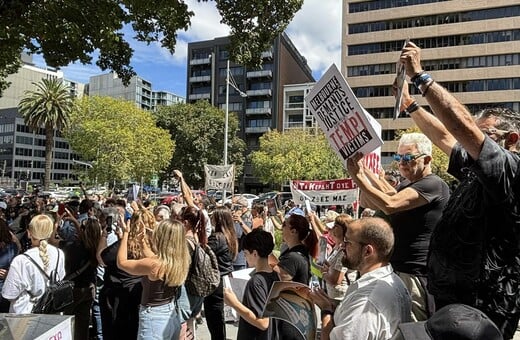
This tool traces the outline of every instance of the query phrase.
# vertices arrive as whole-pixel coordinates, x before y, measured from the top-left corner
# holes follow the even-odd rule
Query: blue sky
[[[189,31],[179,31],[177,40],[176,51],[173,55],[156,43],[149,45],[131,39],[131,31],[125,33],[134,53],[131,64],[139,76],[151,82],[154,91],[165,90],[182,96],[186,96],[186,63],[187,43],[195,41],[207,40],[228,35],[229,31],[227,26],[220,24],[220,17],[213,2],[197,2],[197,0],[187,0],[188,8],[195,12]],[[286,31],[296,47],[306,59],[316,79],[319,79],[326,69],[333,63],[340,67],[341,39],[341,0],[305,0],[302,8],[296,15]],[[72,64],[62,68],[65,78],[82,83],[88,83],[90,76],[104,73],[95,64],[91,65]],[[42,57],[34,56],[34,62],[38,65],[43,66]]]

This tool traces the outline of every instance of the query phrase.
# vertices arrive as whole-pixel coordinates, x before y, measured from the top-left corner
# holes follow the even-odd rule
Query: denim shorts
[[[140,306],[139,313],[139,322],[138,339],[169,339],[176,340],[179,338],[181,327],[175,301],[159,306]]]

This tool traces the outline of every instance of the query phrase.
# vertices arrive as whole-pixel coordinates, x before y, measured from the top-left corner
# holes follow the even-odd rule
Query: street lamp
[[[229,118],[229,87],[232,86],[239,94],[243,98],[247,97],[247,94],[240,90],[235,83],[231,83],[230,78],[230,61],[228,58],[227,62],[226,75],[226,103],[225,116],[224,139],[224,166],[228,165],[228,140]],[[225,195],[227,191],[223,190],[223,197],[222,202],[225,203]]]

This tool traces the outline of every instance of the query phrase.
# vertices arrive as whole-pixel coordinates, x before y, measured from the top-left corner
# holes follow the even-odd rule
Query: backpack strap
[[[51,279],[51,278],[41,267],[34,259],[25,253],[23,255],[27,257],[39,270],[49,282]],[[58,261],[59,259],[59,252],[58,254]]]
[[[90,261],[87,261],[83,266],[74,272],[64,277],[63,280],[72,280],[76,278],[77,277],[89,267],[90,263]]]

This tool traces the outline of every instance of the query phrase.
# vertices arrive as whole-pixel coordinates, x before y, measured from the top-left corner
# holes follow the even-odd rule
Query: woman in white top
[[[14,258],[12,262],[2,290],[2,296],[10,301],[10,312],[19,314],[24,313],[31,313],[34,304],[41,295],[45,292],[47,280],[36,266],[24,255],[20,254]],[[24,252],[40,265],[48,275],[57,269],[57,277],[60,281],[65,275],[64,260],[64,255],[61,250],[49,244],[48,240],[53,233],[54,223],[48,215],[36,215],[30,222],[27,232],[28,236],[31,241],[31,248]]]

